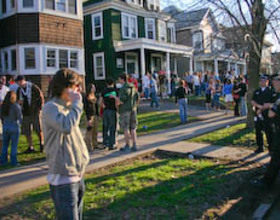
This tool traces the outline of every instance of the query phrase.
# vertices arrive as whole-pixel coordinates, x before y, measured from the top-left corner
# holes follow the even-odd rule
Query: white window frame
[[[153,24],[153,31],[152,29],[153,33],[153,40],[157,39],[156,38],[156,34],[155,19],[153,18],[145,18],[145,30],[146,38],[149,39],[148,36],[148,34],[150,30],[148,29],[149,23],[150,22],[154,23]]]
[[[78,70],[79,68],[79,51],[73,50],[69,50],[68,52],[69,56],[68,54],[69,60],[69,68],[72,69]],[[71,59],[71,53],[76,53],[77,55],[77,59],[75,60],[76,59]],[[77,67],[71,67],[71,61],[76,61],[77,63]]]
[[[15,4],[13,8],[11,2],[13,0],[1,0],[1,1],[5,1],[6,3],[6,10],[3,14],[2,2],[1,2],[0,9],[1,9],[0,12],[1,15],[5,15],[9,14],[13,12],[15,12],[16,8],[17,1],[15,0],[14,0],[14,4]]]
[[[78,1],[80,0],[75,0],[76,5],[75,3],[76,8],[75,11],[77,13],[70,13],[69,10],[69,0],[65,0],[65,11],[59,10],[58,9],[57,4],[58,4],[60,0],[53,0],[54,2],[54,9],[47,8],[45,4],[45,1],[44,3],[44,7],[45,9],[50,11],[54,11],[58,13],[67,14],[75,16],[79,15],[78,14]]]
[[[104,52],[100,52],[102,53],[94,53],[93,56],[93,63],[94,75],[94,79],[97,80],[105,80],[106,76],[105,65]],[[101,57],[102,59],[102,63],[103,75],[102,77],[98,76],[97,75],[97,70],[96,59],[97,57]]]
[[[137,16],[132,15],[127,13],[123,13],[122,11],[121,16],[121,23],[122,33],[122,37],[125,39],[137,39],[138,37],[138,23]],[[124,23],[124,21],[123,23],[125,17],[128,17],[128,29],[129,31],[128,36],[125,36]],[[135,19],[135,25],[136,25],[135,29],[136,33],[134,34],[137,36],[133,37],[132,34],[132,24],[131,20],[134,19]]]
[[[55,48],[46,48],[45,58],[46,64],[46,69],[52,70],[57,69],[57,63],[58,65],[57,59],[58,61],[58,55],[57,51],[59,51]],[[55,58],[50,58],[55,60],[55,66],[53,67],[48,67],[47,64],[48,59],[51,59],[49,58],[48,57],[48,51],[52,51],[50,50],[55,51]]]
[[[34,8],[35,4],[34,0],[32,0],[33,2],[33,6],[28,7],[24,7],[24,2],[23,4],[24,0],[22,0],[22,8],[26,9],[33,8]]]
[[[197,50],[203,50],[203,36],[202,32],[194,32],[192,35],[192,40],[194,49]],[[199,34],[201,38],[201,47],[200,48],[196,48],[196,42],[197,42],[199,41],[194,38]]]
[[[97,13],[91,15],[92,23],[92,39],[95,40],[103,39],[103,13],[101,12]],[[100,19],[100,24],[101,34],[100,36],[96,36],[95,33],[95,29],[96,27],[94,21],[96,17],[99,17]]]
[[[24,69],[27,70],[36,70],[37,68],[37,63],[36,54],[37,56],[36,52],[36,48],[31,46],[30,47],[26,47],[23,49],[24,59],[23,57],[24,61]],[[26,68],[26,55],[25,57],[26,54],[25,53],[26,49],[33,49],[34,51],[34,56],[35,66],[32,68]]]
[[[158,25],[159,35],[158,33],[159,41],[161,41],[166,42],[167,40],[167,26],[166,22],[162,20],[158,20]],[[163,37],[164,39],[161,38]]]

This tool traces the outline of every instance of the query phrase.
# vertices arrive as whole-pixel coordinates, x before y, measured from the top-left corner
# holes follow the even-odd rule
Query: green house
[[[171,16],[160,11],[159,0],[127,0],[123,1],[119,0],[88,0],[83,4],[84,18],[85,49],[86,79],[87,83],[94,82],[100,90],[104,85],[106,79],[110,78],[117,79],[119,75],[125,72],[134,74],[135,77],[141,80],[147,71],[152,72],[164,71],[168,80],[170,90],[170,76],[173,72],[180,75],[187,71],[192,72],[192,57],[193,51],[192,47],[185,46],[176,44],[176,39],[175,20]],[[178,59],[186,60],[184,67],[180,69],[180,74],[177,65]]]

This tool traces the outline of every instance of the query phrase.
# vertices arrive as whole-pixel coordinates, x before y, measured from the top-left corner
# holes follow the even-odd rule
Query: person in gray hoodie
[[[53,97],[43,108],[42,116],[43,128],[43,132],[45,139],[45,145],[46,157],[49,168],[47,179],[50,185],[51,196],[55,206],[56,214],[58,220],[67,219],[82,219],[83,196],[85,191],[85,187],[83,177],[86,167],[89,161],[89,156],[88,151],[79,127],[79,124],[83,109],[82,97],[79,91],[79,87],[80,77],[74,71],[67,69],[62,69],[57,72],[53,78],[52,93]]]

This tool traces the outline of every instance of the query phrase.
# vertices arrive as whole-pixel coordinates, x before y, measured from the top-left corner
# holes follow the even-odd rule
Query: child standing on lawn
[[[22,111],[20,106],[16,103],[17,99],[17,96],[15,92],[8,92],[4,100],[3,104],[1,108],[1,118],[3,121],[3,147],[1,157],[1,162],[2,166],[7,164],[7,160],[8,148],[11,141],[11,153],[10,158],[12,167],[17,165],[17,147],[19,139],[20,130],[20,126],[22,122]]]

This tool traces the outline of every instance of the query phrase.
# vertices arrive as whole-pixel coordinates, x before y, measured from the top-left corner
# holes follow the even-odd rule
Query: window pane
[[[15,0],[10,0],[11,2],[11,8],[15,8]]]
[[[66,0],[57,0],[57,10],[59,11],[66,12]]]
[[[132,38],[136,38],[136,19],[135,18],[131,18],[131,36]]]
[[[68,68],[68,51],[66,50],[59,50],[59,68]]]
[[[68,0],[68,5],[69,13],[73,14],[77,14],[76,7],[76,0]]]
[[[3,1],[3,0],[2,1],[2,12],[3,14],[6,13],[7,9],[6,6],[7,8],[6,4],[6,0]]]
[[[13,71],[17,69],[17,61],[16,54],[16,50],[12,50],[11,53],[11,63],[12,67],[11,65],[12,71]]]
[[[8,53],[6,52],[4,52],[4,69],[7,70],[8,70]]]
[[[26,8],[30,7],[34,7],[34,2],[33,1],[35,0],[23,0],[23,7]]]
[[[96,57],[96,66],[98,67],[102,67],[102,57]]]
[[[96,16],[95,18],[94,16],[94,25],[96,26],[100,26],[101,24],[100,20],[100,16]]]
[[[99,77],[103,77],[103,68],[97,68],[97,76]]]
[[[70,68],[73,68],[78,69],[78,52],[71,52],[70,55]]]
[[[56,66],[56,51],[54,50],[48,50],[47,53],[47,67],[50,67],[55,68]]]
[[[95,28],[95,37],[97,37],[101,36],[101,28],[99,27],[97,28]]]
[[[25,69],[34,69],[36,68],[35,57],[35,48],[25,48]]]
[[[55,9],[54,5],[55,7],[54,1],[56,0],[45,0],[45,6],[46,8],[54,10]]]

